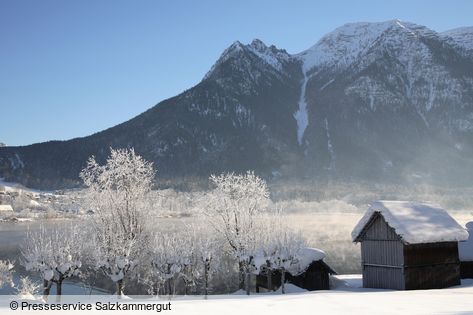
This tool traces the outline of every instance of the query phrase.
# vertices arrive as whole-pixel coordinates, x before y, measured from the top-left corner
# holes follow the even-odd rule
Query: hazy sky
[[[169,1],[65,0],[47,1],[0,0],[0,141],[12,145],[22,145],[55,139],[59,140],[88,135],[129,119],[165,99],[173,96],[198,83],[226,47],[236,40],[247,43],[256,38],[285,49],[291,53],[297,53],[315,44],[320,37],[344,23],[360,21],[382,21],[396,18],[425,25],[437,31],[473,25],[473,1],[373,1],[223,1]]]

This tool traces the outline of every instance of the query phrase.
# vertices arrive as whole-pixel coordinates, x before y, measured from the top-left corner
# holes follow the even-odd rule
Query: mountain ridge
[[[246,45],[236,41],[226,49],[199,83],[180,94],[165,100],[130,120],[87,137],[20,147],[0,148],[0,176],[34,187],[61,187],[79,185],[77,174],[88,156],[92,154],[103,160],[109,147],[133,147],[146,158],[156,163],[161,176],[167,177],[206,176],[211,173],[252,169],[267,177],[278,177],[389,180],[396,179],[401,181],[418,176],[427,181],[469,181],[471,176],[460,168],[473,166],[469,154],[473,152],[473,58],[468,49],[473,37],[473,28],[467,27],[439,33],[413,23],[392,20],[378,23],[348,23],[327,34],[307,50],[293,54],[257,39]]]

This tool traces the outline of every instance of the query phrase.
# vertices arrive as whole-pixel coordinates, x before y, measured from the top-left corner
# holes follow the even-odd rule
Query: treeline
[[[38,273],[43,280],[43,295],[48,296],[52,286],[56,285],[58,297],[62,292],[62,282],[73,277],[89,278],[92,273],[99,273],[115,284],[117,295],[125,294],[127,284],[131,281],[145,288],[147,293],[155,295],[192,294],[208,294],[212,292],[214,278],[227,285],[226,290],[242,289],[249,295],[252,290],[252,274],[265,274],[269,276],[277,270],[283,277],[286,271],[295,274],[302,272],[305,267],[304,251],[306,243],[303,237],[288,228],[281,216],[281,210],[271,208],[267,183],[252,172],[241,174],[226,173],[208,178],[211,188],[197,200],[198,214],[205,224],[198,225],[187,225],[184,231],[168,233],[156,225],[157,211],[152,191],[156,171],[153,165],[135,153],[133,149],[113,150],[104,164],[100,164],[91,156],[80,176],[87,188],[83,206],[92,211],[88,224],[79,226],[73,225],[65,229],[56,228],[49,230],[42,228],[36,232],[29,233],[22,248],[23,263],[27,270]]]

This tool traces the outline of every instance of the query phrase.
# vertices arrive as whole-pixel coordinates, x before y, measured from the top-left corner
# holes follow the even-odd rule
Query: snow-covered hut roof
[[[11,205],[0,205],[0,212],[4,211],[6,212],[13,211],[13,209]]]
[[[313,248],[305,247],[298,252],[294,261],[287,261],[286,270],[294,276],[302,273],[306,271],[311,264],[316,261],[322,261],[326,256],[325,252],[317,248]],[[261,272],[261,267],[266,264],[267,258],[262,255],[256,255],[254,258],[254,265],[256,268],[253,273],[257,274]]]
[[[460,261],[473,261],[473,221],[466,223],[466,229],[467,229],[469,233],[469,237],[467,241],[463,242],[459,242],[458,248]]]
[[[326,256],[325,252],[319,249],[315,248],[307,248],[302,249],[298,256],[297,263],[290,266],[286,270],[294,276],[302,273],[306,271],[311,264],[316,261],[323,260]]]
[[[365,230],[370,224],[373,217],[378,213],[382,216],[389,226],[393,228],[402,241],[407,244],[432,243],[436,242],[463,241],[468,239],[468,232],[461,226],[443,209],[438,206],[430,204],[407,201],[377,201],[372,203],[368,210],[355,227],[352,233],[352,240],[358,243]]]

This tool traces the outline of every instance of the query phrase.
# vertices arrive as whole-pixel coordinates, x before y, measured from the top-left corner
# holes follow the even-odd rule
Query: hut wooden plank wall
[[[423,204],[421,205],[408,202],[394,202],[384,201],[374,203],[354,230],[352,235],[354,242],[361,242],[361,253],[363,277],[363,286],[369,288],[380,288],[404,290],[442,288],[460,284],[460,265],[458,253],[458,240],[463,240],[467,236],[466,231],[453,220],[444,210]],[[428,230],[429,223],[433,229],[430,234]],[[416,210],[409,214],[409,207]],[[409,220],[408,224],[403,225],[403,220]],[[441,229],[443,227],[448,233],[443,233]]]
[[[320,260],[312,263],[305,272],[299,275],[294,276],[287,272],[287,281],[292,284],[304,289],[311,291],[318,290],[329,290],[329,275],[337,274],[322,260]]]
[[[311,263],[307,269],[302,273],[295,276],[288,272],[285,273],[285,278],[287,282],[309,291],[320,290],[329,290],[329,276],[337,273],[322,260],[318,260]],[[281,285],[281,273],[278,271],[273,271],[269,283],[268,280],[268,276],[265,272],[256,276],[256,292],[268,291],[276,291]]]
[[[373,217],[366,230],[365,235],[361,244],[361,252],[363,276],[363,286],[371,288],[383,288],[404,289],[403,272],[403,267],[404,257],[403,250],[404,246],[399,237],[392,228],[388,226],[382,216],[377,213]]]

